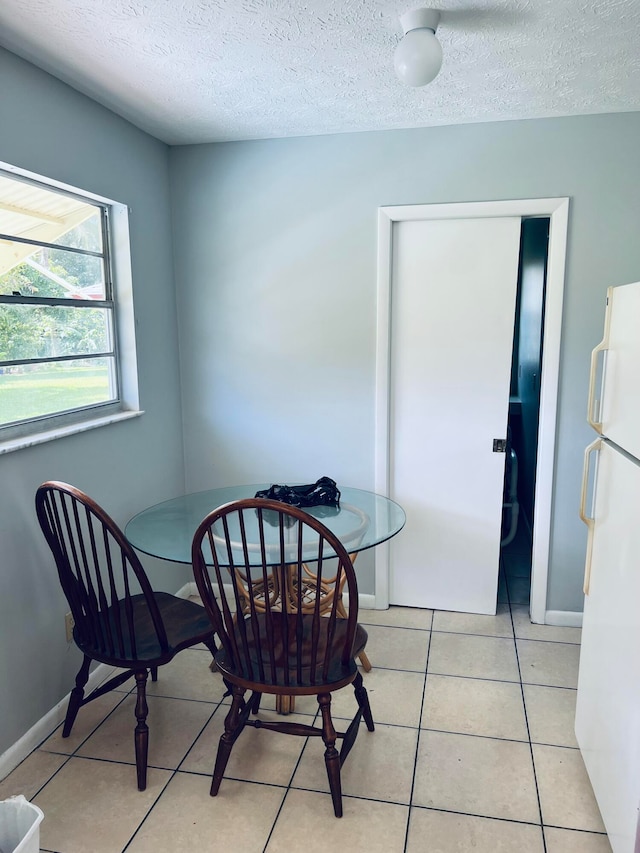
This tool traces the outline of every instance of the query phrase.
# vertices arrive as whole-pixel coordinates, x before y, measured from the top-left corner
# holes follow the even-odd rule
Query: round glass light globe
[[[394,53],[394,65],[396,73],[400,80],[409,86],[418,87],[428,84],[436,77],[441,68],[443,55],[441,46],[432,29],[420,28],[410,30],[398,44]]]

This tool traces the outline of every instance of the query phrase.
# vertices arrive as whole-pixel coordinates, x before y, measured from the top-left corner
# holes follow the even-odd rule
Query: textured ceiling
[[[170,144],[292,136],[608,112],[640,110],[640,0],[436,0],[424,3],[413,0],[0,0],[0,44],[41,67]],[[442,10],[438,35],[445,56],[441,73],[431,85],[417,90],[405,87],[393,75],[393,50],[402,34],[398,15],[421,4]]]

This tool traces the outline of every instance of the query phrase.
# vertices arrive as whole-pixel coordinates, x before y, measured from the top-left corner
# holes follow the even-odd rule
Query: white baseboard
[[[375,609],[375,596],[371,594],[365,594],[359,593],[358,598],[358,605],[359,609]],[[344,593],[343,597],[344,605],[348,608],[349,597],[348,593]]]
[[[4,779],[17,766],[58,727],[65,717],[70,693],[67,694],[59,703],[29,729],[22,737],[0,756],[0,780]],[[99,664],[90,674],[85,690],[86,695],[91,692],[106,679],[118,670],[106,664]]]
[[[360,593],[358,596],[359,609],[375,609],[375,595],[371,594],[364,594]]]
[[[575,627],[582,628],[583,613],[578,611],[568,611],[546,610],[545,615],[545,625],[564,627]]]
[[[200,596],[195,582],[188,582],[176,592],[174,593],[177,598],[187,599],[193,596]]]

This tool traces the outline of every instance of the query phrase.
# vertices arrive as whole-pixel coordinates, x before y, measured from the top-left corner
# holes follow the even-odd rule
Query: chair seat
[[[260,635],[260,643],[256,642],[252,627],[245,621],[246,640],[248,656],[240,667],[234,666],[233,659],[222,649],[216,653],[216,663],[220,671],[232,680],[236,677],[248,680],[264,687],[264,692],[314,692],[314,688],[319,685],[328,690],[348,683],[358,669],[354,659],[364,650],[368,638],[365,629],[357,624],[352,655],[346,666],[342,662],[342,655],[347,629],[347,620],[339,619],[332,623],[329,619],[320,619],[314,661],[312,635],[314,616],[290,614],[273,621],[271,641],[267,642],[266,616],[260,613],[256,620]],[[236,622],[232,639],[239,648],[244,648],[243,631]],[[332,643],[327,674],[322,671],[328,642]],[[299,666],[296,651],[301,627],[301,653]],[[330,639],[327,633],[332,625],[334,630]],[[248,661],[250,666],[249,672],[246,667]],[[285,679],[285,669],[289,675]]]
[[[130,600],[133,610],[133,623],[135,627],[135,649],[132,648],[131,637],[127,629],[128,622],[123,601],[116,607],[108,608],[108,620],[102,619],[101,628],[102,632],[111,631],[112,637],[117,635],[115,628],[118,620],[122,629],[123,641],[118,658],[106,653],[104,645],[98,641],[86,640],[75,631],[74,636],[79,647],[84,653],[98,660],[104,659],[113,665],[127,667],[134,663],[149,667],[161,664],[169,660],[181,649],[212,639],[214,632],[212,624],[204,608],[194,602],[162,592],[154,592],[153,596],[158,606],[168,639],[168,649],[161,648],[144,594],[132,596]]]

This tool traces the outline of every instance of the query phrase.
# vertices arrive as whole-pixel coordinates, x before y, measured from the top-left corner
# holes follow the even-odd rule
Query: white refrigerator
[[[614,853],[640,853],[639,809],[640,805],[640,282],[608,289],[604,338],[592,354],[588,410],[588,421],[600,436],[586,449],[580,515],[589,528],[585,575],[585,601],[575,723],[577,739]],[[596,400],[596,386],[601,388],[601,400]]]

